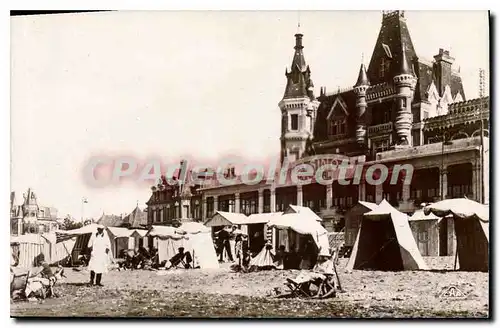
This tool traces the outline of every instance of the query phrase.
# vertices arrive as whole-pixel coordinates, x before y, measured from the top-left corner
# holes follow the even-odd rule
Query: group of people
[[[230,229],[224,228],[220,230],[215,233],[215,244],[216,252],[219,258],[219,262],[224,262],[224,255],[226,255],[228,260],[233,263],[235,262],[233,255],[233,250],[239,266],[247,266],[250,260],[249,244],[248,239],[248,235],[239,229],[235,226],[232,226]],[[231,240],[234,240],[234,249],[231,249]]]
[[[142,246],[132,250],[122,250],[120,256],[124,260],[119,263],[119,269],[143,269],[151,267],[152,268],[159,267],[160,265],[158,257],[158,250],[154,246],[150,246],[149,250]]]

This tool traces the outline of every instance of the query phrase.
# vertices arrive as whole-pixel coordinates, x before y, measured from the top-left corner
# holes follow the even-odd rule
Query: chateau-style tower
[[[366,125],[365,114],[367,106],[366,97],[366,92],[370,84],[367,76],[366,69],[362,62],[359,72],[357,82],[354,87],[353,90],[356,96],[356,140],[358,144],[361,148],[366,148]]]
[[[395,143],[396,147],[405,146],[412,146],[412,142],[411,138],[412,134],[412,125],[413,121],[412,114],[412,103],[417,80],[414,75],[408,64],[405,53],[405,48],[403,43],[403,49],[401,55],[401,60],[399,74],[393,77],[396,93],[395,98],[397,111],[395,125],[397,139]]]
[[[23,194],[24,200],[22,207],[23,212],[25,218],[34,219],[38,218],[38,213],[39,207],[37,203],[37,199],[35,193],[29,188],[26,194]]]
[[[279,105],[282,115],[281,148],[281,154],[280,159],[282,164],[285,158],[292,162],[300,158],[304,155],[308,141],[312,137],[314,124],[319,103],[315,98],[313,90],[314,86],[311,77],[311,71],[304,58],[302,41],[303,35],[299,33],[295,35],[296,42],[294,47],[295,51],[290,72],[286,68],[285,73],[287,80],[284,96]]]

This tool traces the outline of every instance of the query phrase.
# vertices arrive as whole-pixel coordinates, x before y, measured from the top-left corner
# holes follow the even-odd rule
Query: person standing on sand
[[[223,259],[224,251],[228,252],[227,253],[228,259],[230,262],[234,262],[232,255],[230,244],[230,234],[226,229],[222,229],[219,233],[218,236],[219,236],[222,247],[220,255],[220,260],[222,263]]]
[[[97,286],[103,286],[101,282],[102,274],[107,272],[107,268],[109,261],[109,252],[111,248],[109,238],[104,233],[104,228],[100,226],[97,229],[97,233],[93,234],[89,240],[88,247],[91,248],[91,258],[89,262],[88,268],[90,271],[90,284],[93,285],[94,283],[94,277]]]

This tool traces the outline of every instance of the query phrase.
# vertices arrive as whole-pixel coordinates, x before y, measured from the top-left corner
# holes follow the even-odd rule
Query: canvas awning
[[[102,225],[93,223],[92,224],[84,226],[80,228],[71,230],[58,230],[55,232],[61,234],[76,235],[81,235],[86,234],[93,233],[97,232],[97,228],[100,228],[104,229],[106,228]]]
[[[442,217],[450,215],[457,219],[478,219],[480,224],[488,241],[489,241],[489,205],[485,205],[466,198],[458,198],[456,199],[447,199],[428,205],[424,208],[424,212],[427,216],[431,213],[439,217]]]
[[[237,225],[248,224],[247,217],[246,215],[240,213],[236,213],[217,211],[212,218],[207,221],[204,225],[208,227],[228,226]]]
[[[291,214],[284,214],[269,221],[268,227],[273,227],[279,229],[290,229],[300,234],[306,235],[310,235],[313,239],[320,250],[329,248],[329,244],[328,240],[327,231],[320,223],[310,216],[306,214],[293,213]]]
[[[427,216],[431,213],[439,217],[443,217],[451,214],[452,215],[457,218],[476,218],[483,222],[489,222],[489,205],[485,205],[466,198],[459,198],[455,199],[448,199],[444,200],[428,205],[424,208],[424,212]]]
[[[197,222],[185,222],[181,224],[181,225],[178,229],[188,234],[192,234],[205,233],[211,232],[211,229],[201,223]]]
[[[142,229],[134,229],[132,235],[130,236],[134,237],[138,237],[142,238],[146,236],[148,232],[148,230]]]
[[[292,214],[292,213],[308,215],[315,219],[317,221],[321,222],[323,221],[321,217],[320,217],[313,211],[308,207],[301,206],[295,205],[289,205],[289,206],[285,212],[283,213],[288,214]]]
[[[177,228],[169,226],[152,226],[148,232],[147,232],[146,236],[157,237],[161,239],[181,239],[186,238],[185,236],[185,232]]]
[[[277,212],[273,213],[264,213],[252,214],[246,219],[246,223],[244,224],[260,224],[264,223],[265,224],[267,223],[272,219],[280,216],[284,214],[281,212]]]
[[[437,220],[437,222],[440,222],[442,218],[438,217],[435,215],[431,213],[429,215],[425,215],[423,209],[422,209],[415,211],[415,212],[410,218],[409,216],[409,221],[428,221]]]
[[[376,220],[381,219],[385,219],[389,216],[391,216],[396,219],[405,219],[407,222],[409,218],[405,213],[401,212],[395,208],[389,203],[384,199],[375,209],[371,211],[364,214],[364,216],[370,219]]]
[[[363,201],[358,201],[358,203],[371,210],[373,210],[379,206],[375,203]]]
[[[111,234],[113,238],[126,238],[131,237],[134,230],[130,230],[126,228],[118,227],[108,227],[107,229]]]

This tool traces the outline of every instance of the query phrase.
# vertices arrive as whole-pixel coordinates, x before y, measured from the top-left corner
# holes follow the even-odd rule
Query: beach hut
[[[426,216],[422,208],[414,212],[414,214],[409,217],[409,224],[420,252],[424,256],[452,256],[455,254],[456,244],[453,221],[452,217],[441,218],[431,214]]]
[[[110,239],[112,251],[114,258],[119,258],[123,250],[135,249],[134,237],[132,239],[132,234],[135,230],[130,230],[126,228],[118,227],[109,227],[106,229]]]
[[[428,268],[421,255],[410,228],[407,215],[399,211],[393,207],[384,199],[375,209],[364,214],[361,223],[359,231],[349,260],[347,266],[347,270],[362,269],[388,271],[413,270],[427,270]]]
[[[330,251],[329,247],[328,232],[314,217],[305,213],[293,213],[291,214],[285,214],[273,218],[269,221],[268,226],[276,230],[277,240],[272,243],[278,247],[282,245],[285,246],[285,251],[289,253],[296,254],[302,250],[308,242],[312,241],[315,249],[314,253],[308,254],[315,260],[317,255],[322,250]]]
[[[194,222],[187,222],[182,224],[178,228],[166,226],[152,226],[146,235],[157,239],[159,262],[167,261],[178,253],[178,248],[183,247],[186,252],[190,252],[194,260],[194,266],[206,269],[218,268],[219,266],[211,234],[211,230],[202,224]]]
[[[456,255],[460,270],[465,271],[488,271],[489,267],[489,206],[464,198],[457,199],[449,199],[437,202],[429,205],[424,208],[424,213],[427,215],[433,214],[439,217],[451,215],[454,221],[457,248]]]

